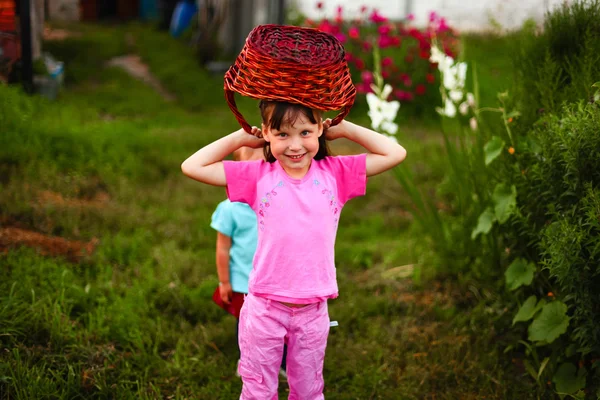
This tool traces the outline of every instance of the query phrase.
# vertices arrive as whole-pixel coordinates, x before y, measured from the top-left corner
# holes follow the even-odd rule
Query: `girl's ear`
[[[268,127],[263,123],[261,123],[261,129],[262,135],[266,142],[270,142],[270,128]]]

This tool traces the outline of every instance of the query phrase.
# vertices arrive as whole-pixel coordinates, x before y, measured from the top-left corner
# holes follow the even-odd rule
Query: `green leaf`
[[[539,369],[538,373],[537,378],[536,380],[538,381],[547,365],[550,360],[549,356],[548,358],[547,356],[542,362]]]
[[[538,303],[537,298],[534,294],[527,299],[519,309],[513,320],[513,326],[517,322],[530,320],[543,306],[545,303],[545,299],[540,299]]]
[[[508,219],[516,209],[516,187],[513,185],[509,186],[505,183],[496,184],[492,198],[494,202],[494,209],[497,220],[501,224],[507,221]]]
[[[476,227],[472,232],[471,237],[473,241],[479,234],[487,234],[491,230],[492,226],[496,219],[495,215],[491,208],[489,207],[479,216],[478,223]]]
[[[585,387],[587,371],[582,367],[577,373],[576,366],[571,363],[564,363],[559,366],[552,380],[556,386],[556,391],[561,394],[567,394],[572,395]]]
[[[507,287],[508,285],[509,290],[514,290],[523,285],[527,285],[531,284],[536,268],[533,263],[529,263],[525,260],[520,258],[516,258],[510,265],[505,272],[505,276]]]
[[[551,343],[561,335],[566,332],[570,319],[567,315],[567,306],[561,301],[555,300],[545,305],[542,309],[541,313],[537,315],[528,330],[529,336],[529,340],[538,342],[543,341],[547,343]]]
[[[491,140],[484,146],[485,161],[485,165],[488,165],[495,159],[500,155],[504,147],[505,143],[501,138],[497,136],[493,136]]]

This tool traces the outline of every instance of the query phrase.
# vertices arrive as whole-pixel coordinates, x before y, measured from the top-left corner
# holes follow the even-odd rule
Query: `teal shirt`
[[[232,242],[230,253],[230,280],[233,291],[241,293],[248,293],[248,283],[249,275],[252,269],[252,264],[257,245],[257,218],[255,213],[250,206],[244,203],[232,202],[228,200],[223,200],[217,207],[212,216],[211,223],[211,227],[223,234],[231,238]]]

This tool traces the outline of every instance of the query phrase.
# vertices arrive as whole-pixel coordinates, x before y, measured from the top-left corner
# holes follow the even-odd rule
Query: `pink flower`
[[[370,52],[372,48],[372,44],[368,41],[364,41],[362,45],[364,51],[366,52]]]
[[[338,6],[336,10],[337,15],[341,16],[343,12],[343,8],[342,6]]]
[[[435,76],[433,74],[429,73],[426,75],[426,79],[428,83],[433,84],[435,81]]]
[[[404,86],[406,87],[410,87],[412,86],[412,82],[411,78],[407,75],[404,75],[402,78]]]
[[[379,14],[378,10],[374,9],[370,16],[369,15],[369,20],[374,23],[382,23],[387,21],[387,18]]]
[[[449,30],[449,26],[447,25],[446,20],[445,18],[441,18],[439,22],[438,31],[441,32],[445,32]]]
[[[323,8],[323,2],[320,1],[316,3],[317,10],[318,8],[319,10]]]
[[[431,22],[435,21],[438,17],[438,15],[435,11],[431,11],[429,15],[429,21]]]
[[[335,37],[343,44],[347,41],[347,37],[343,33],[339,32],[335,34]]]
[[[373,73],[370,71],[366,70],[361,73],[361,78],[364,84],[369,84],[373,83]]]
[[[332,24],[326,19],[323,19],[317,28],[318,29],[323,32],[334,34],[338,32],[339,32],[339,27],[336,26]]]
[[[393,45],[393,40],[388,36],[383,35],[379,37],[378,42],[378,46],[383,49],[389,47]]]
[[[379,26],[378,31],[381,35],[387,35],[389,34],[391,30],[391,26],[387,24],[385,24]]]
[[[412,93],[398,89],[394,91],[394,95],[398,100],[403,101],[409,101],[413,100],[414,97]]]
[[[423,84],[418,84],[415,89],[415,93],[420,96],[425,94],[426,92],[426,86]]]
[[[414,14],[410,13],[412,14],[410,14],[407,16],[407,20],[412,21],[414,21],[415,17]]]
[[[363,60],[361,59],[357,59],[356,61],[355,59],[355,64],[357,68],[357,69],[362,70],[365,68],[365,64]]]
[[[420,40],[419,43],[419,48],[422,50],[429,50],[431,47],[430,43],[425,40]]]
[[[370,84],[366,84],[362,82],[354,86],[356,87],[356,88],[359,93],[371,93],[372,91]]]
[[[381,65],[385,67],[385,66],[389,66],[389,65],[393,64],[393,59],[390,57],[386,57],[382,59]]]
[[[427,50],[421,50],[419,53],[420,58],[427,60],[428,60],[430,56],[430,52]]]
[[[354,26],[353,26],[349,28],[348,33],[348,34],[350,38],[355,39],[359,38],[360,34],[359,28]]]
[[[365,5],[361,6],[360,11],[361,13],[365,13],[368,9],[367,6],[363,6]]]
[[[345,56],[345,60],[348,62],[352,62],[353,58],[353,55],[350,53],[346,53]]]
[[[381,74],[384,79],[388,79],[390,75],[391,74],[387,71],[382,71]]]

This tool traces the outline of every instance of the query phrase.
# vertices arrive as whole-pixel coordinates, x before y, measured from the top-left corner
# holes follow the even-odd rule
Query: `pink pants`
[[[240,314],[239,329],[239,344],[241,352],[241,359],[238,371],[242,378],[243,384],[240,400],[272,400],[278,398],[278,374],[282,358],[284,342],[288,344],[287,357],[287,372],[290,391],[289,400],[313,400],[324,399],[323,392],[324,384],[322,372],[329,327],[328,307],[326,301],[299,308],[292,308],[278,302],[249,294],[246,298]]]

